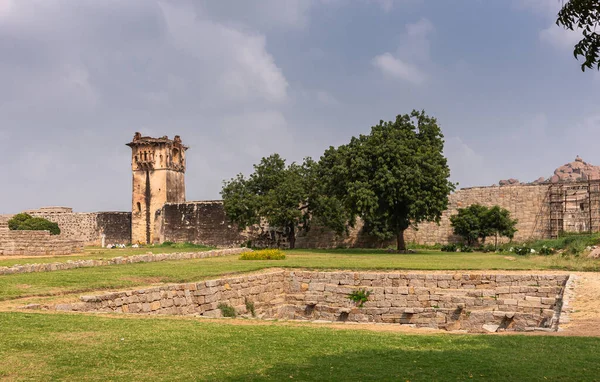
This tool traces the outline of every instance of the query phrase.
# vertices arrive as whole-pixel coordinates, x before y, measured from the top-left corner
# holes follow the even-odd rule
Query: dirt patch
[[[574,297],[570,303],[572,312],[569,313],[570,323],[560,326],[564,331],[558,332],[565,335],[582,336],[600,336],[600,274],[592,272],[586,273],[576,273],[577,278],[575,282],[574,293]]]
[[[59,341],[71,342],[79,344],[84,343],[88,345],[101,342],[100,339],[103,336],[98,332],[91,332],[67,332],[53,333],[52,336],[55,339]]]

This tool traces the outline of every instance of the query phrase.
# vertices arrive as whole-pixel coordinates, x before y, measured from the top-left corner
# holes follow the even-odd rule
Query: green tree
[[[302,166],[293,163],[287,167],[284,160],[277,153],[262,159],[260,163],[254,166],[254,172],[246,179],[241,173],[235,178],[225,181],[221,192],[225,211],[228,217],[242,229],[255,224],[260,224],[262,219],[272,227],[282,230],[287,238],[291,248],[295,248],[295,239],[298,228],[308,226],[309,209],[308,202],[309,189],[307,180],[314,162],[308,158]]]
[[[485,221],[488,208],[478,204],[473,204],[465,208],[459,208],[456,214],[450,217],[451,224],[453,228],[454,233],[459,236],[470,246],[476,243],[481,237],[484,241],[489,233],[485,226]]]
[[[507,237],[511,240],[517,231],[516,227],[517,221],[516,219],[511,219],[509,210],[497,206],[492,206],[485,214],[483,218],[484,227],[489,236],[494,236],[495,240],[495,247],[497,249],[498,237]]]
[[[49,231],[53,235],[57,235],[61,232],[59,227],[57,223],[51,222],[46,219],[37,217],[33,217],[30,215],[25,213],[21,213],[14,216],[8,221],[8,225],[10,230],[45,230]]]
[[[328,225],[339,231],[347,224],[353,224],[357,215],[364,220],[365,230],[383,240],[396,238],[398,251],[406,250],[404,232],[411,225],[416,226],[423,221],[439,221],[442,213],[447,207],[449,194],[455,187],[449,180],[450,171],[443,153],[443,136],[435,118],[427,116],[424,111],[414,111],[410,114],[398,115],[394,121],[380,123],[372,128],[370,134],[352,138],[349,144],[336,148],[330,147],[321,158],[318,171],[323,193],[327,197],[315,200],[315,216],[328,221]],[[323,212],[328,210],[330,216],[324,219]]]
[[[600,35],[597,30],[600,20],[600,0],[567,0],[559,12],[557,19],[556,24],[572,31],[580,30],[584,37],[575,45],[573,53],[577,60],[581,56],[584,60],[580,67],[584,72],[586,68],[591,69],[595,66],[600,71]]]
[[[509,211],[498,206],[494,206],[490,208],[477,204],[473,204],[465,208],[459,208],[456,214],[449,217],[455,234],[461,236],[468,245],[472,245],[477,244],[480,238],[483,244],[488,236],[495,236],[495,245],[496,249],[498,238],[503,236],[512,239],[517,230],[516,229],[517,220],[511,219]]]

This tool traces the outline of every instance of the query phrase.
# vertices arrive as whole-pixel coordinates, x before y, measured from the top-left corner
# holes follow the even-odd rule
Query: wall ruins
[[[407,273],[325,272],[285,270],[185,284],[159,286],[147,289],[108,293],[94,296],[82,296],[80,303],[56,305],[56,310],[89,311],[152,314],[197,314],[210,317],[222,316],[218,306],[222,303],[232,306],[239,314],[248,314],[248,302],[252,303],[256,314],[262,318],[390,323],[450,330],[465,330],[471,332],[506,330],[556,330],[560,321],[561,306],[567,275],[483,274],[479,273]],[[360,289],[372,292],[362,308],[348,298],[348,294]]]

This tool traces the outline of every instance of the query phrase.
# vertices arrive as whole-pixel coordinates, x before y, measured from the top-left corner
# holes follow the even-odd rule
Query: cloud
[[[429,20],[423,18],[415,23],[407,24],[398,48],[395,53],[386,52],[373,58],[371,62],[373,66],[380,70],[383,74],[391,78],[408,82],[418,85],[423,83],[429,78],[424,68],[430,64],[430,48],[429,37],[436,29]]]
[[[559,49],[573,49],[574,45],[581,40],[583,36],[581,31],[574,31],[568,30],[553,24],[547,28],[540,31],[539,36],[541,41],[550,44]]]
[[[383,74],[393,78],[403,80],[417,84],[420,84],[424,82],[426,78],[426,74],[416,66],[405,62],[400,59],[395,57],[390,53],[387,52],[375,57],[372,62],[374,66],[375,66],[381,70]]]

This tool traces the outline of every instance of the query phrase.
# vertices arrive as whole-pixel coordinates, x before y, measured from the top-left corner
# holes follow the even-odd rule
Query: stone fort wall
[[[83,251],[83,241],[71,239],[62,235],[52,235],[47,231],[15,231],[9,230],[7,225],[4,221],[0,223],[0,256],[40,255],[66,255]]]
[[[24,212],[36,217],[41,217],[58,224],[61,230],[61,236],[74,240],[82,241],[87,245],[101,245],[102,235],[105,234],[105,243],[120,244],[131,243],[131,212],[101,212],[79,213],[73,212],[71,208],[65,207],[46,207],[35,210],[29,210]]]
[[[519,185],[467,188],[456,191],[449,196],[449,208],[443,213],[440,223],[421,223],[416,230],[411,228],[405,232],[405,241],[420,244],[434,245],[460,241],[452,232],[449,217],[456,213],[458,208],[463,208],[475,203],[490,206],[498,205],[509,210],[513,218],[518,220],[515,241],[523,241],[534,238],[543,238],[547,236],[549,223],[548,184],[540,185]],[[287,242],[281,233],[265,227],[254,227],[250,230],[240,231],[237,226],[229,221],[224,212],[222,201],[202,201],[176,204],[167,204],[158,212],[155,226],[157,241],[189,242],[226,247],[239,245],[250,240],[254,246],[287,246]],[[358,220],[354,228],[350,228],[348,235],[338,236],[330,230],[320,227],[313,227],[307,232],[300,232],[296,240],[296,248],[375,247],[384,247],[394,245],[395,241],[382,242],[364,233],[362,221]]]

